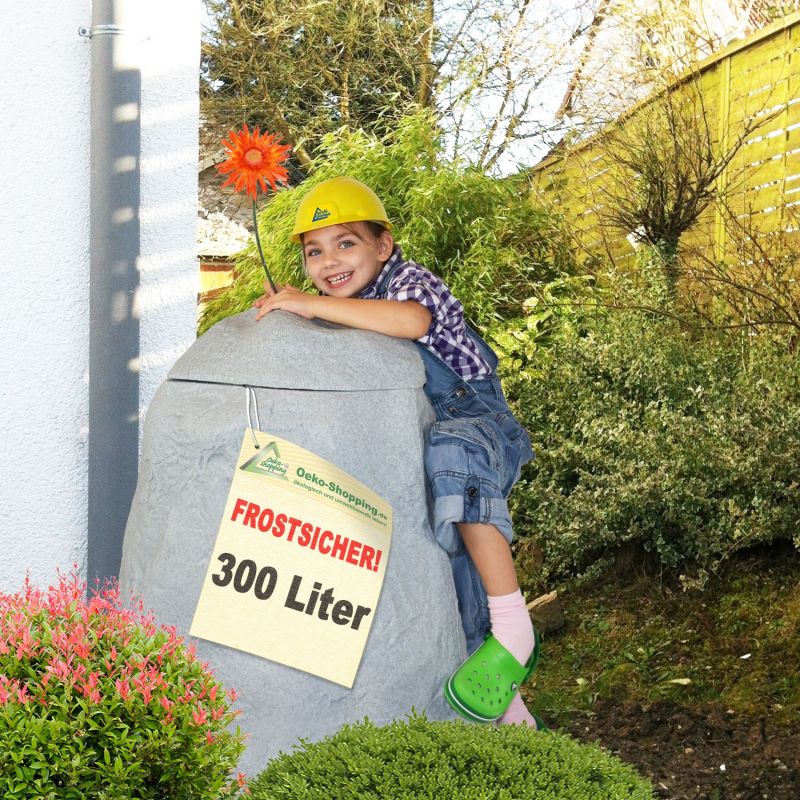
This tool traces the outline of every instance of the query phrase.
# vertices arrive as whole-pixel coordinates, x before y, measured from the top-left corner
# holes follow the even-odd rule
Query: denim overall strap
[[[483,357],[492,368],[493,374],[489,377],[467,381],[427,348],[418,342],[414,342],[422,359],[426,374],[425,393],[432,405],[438,420],[450,419],[462,416],[474,417],[490,413],[501,413],[509,411],[503,394],[500,382],[495,373],[498,362],[496,354],[477,332],[466,324],[467,334],[472,340]],[[399,269],[404,266],[404,262],[398,262],[382,279],[376,291],[377,298],[385,295],[390,282]]]

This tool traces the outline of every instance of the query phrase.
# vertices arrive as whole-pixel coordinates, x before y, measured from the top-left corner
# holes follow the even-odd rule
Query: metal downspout
[[[89,407],[88,472],[88,533],[87,578],[90,589],[96,580],[118,575],[125,526],[137,479],[139,424],[139,323],[135,301],[139,284],[138,261],[140,250],[140,141],[141,74],[125,24],[125,7],[130,0],[92,0],[92,29],[80,32],[91,40],[90,253]]]

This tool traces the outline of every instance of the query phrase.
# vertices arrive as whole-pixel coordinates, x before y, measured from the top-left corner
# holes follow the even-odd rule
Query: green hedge
[[[320,157],[315,160],[311,176],[296,188],[279,190],[259,211],[259,227],[266,260],[277,283],[309,288],[302,266],[300,248],[289,240],[298,204],[304,194],[319,182],[340,175],[349,175],[366,183],[382,198],[405,256],[431,269],[447,281],[475,323],[482,326],[505,317],[518,315],[533,282],[570,268],[572,262],[558,219],[530,203],[527,179],[496,180],[445,158],[436,123],[426,112],[405,117],[391,134],[381,139],[360,131],[341,130],[324,138]],[[200,327],[201,332],[226,316],[246,310],[263,289],[264,273],[253,243],[236,258],[237,279],[232,288],[207,305]]]
[[[486,727],[458,722],[435,722],[414,715],[406,721],[378,727],[368,721],[346,727],[318,744],[306,744],[291,754],[278,756],[249,786],[252,800],[452,800],[637,800],[652,800],[652,787],[631,768],[593,745],[584,745],[559,733],[537,733],[523,726]]]
[[[507,353],[505,385],[533,439],[537,459],[527,466],[512,498],[518,533],[535,538],[544,563],[532,581],[570,574],[600,571],[623,545],[638,545],[662,568],[703,578],[734,552],[753,544],[791,538],[800,547],[800,485],[796,471],[800,458],[800,362],[781,344],[764,337],[690,336],[672,319],[639,311],[615,311],[573,324],[563,323],[545,346],[531,354],[533,333],[520,324],[501,335]]]

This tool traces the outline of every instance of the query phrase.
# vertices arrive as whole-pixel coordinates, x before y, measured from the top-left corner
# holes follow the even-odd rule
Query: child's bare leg
[[[504,595],[517,591],[519,587],[509,544],[503,535],[493,524],[471,523],[460,522],[456,526],[467,549],[482,579],[487,595],[492,596]]]
[[[481,578],[487,593],[492,634],[522,665],[526,663],[534,647],[533,630],[525,601],[520,591],[509,544],[499,530],[493,525],[477,523],[458,523],[457,527],[467,550]],[[517,693],[508,710],[500,720],[501,724],[525,723],[536,728],[536,723]]]

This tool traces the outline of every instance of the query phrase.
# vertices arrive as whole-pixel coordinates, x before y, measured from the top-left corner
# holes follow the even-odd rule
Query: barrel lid
[[[196,340],[169,372],[168,380],[321,391],[355,391],[421,388],[425,381],[424,367],[415,346],[411,341],[341,326],[319,320],[308,320],[285,311],[271,312],[259,321],[255,320],[256,309],[251,309],[221,321]]]

